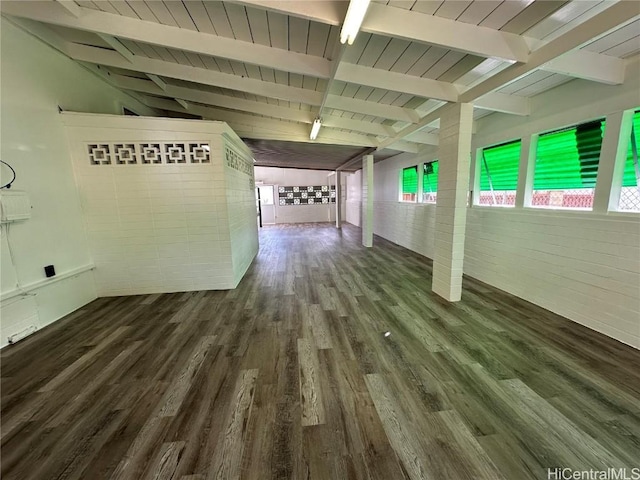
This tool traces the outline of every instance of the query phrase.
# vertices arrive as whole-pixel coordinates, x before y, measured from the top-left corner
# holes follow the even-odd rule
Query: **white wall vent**
[[[29,197],[27,193],[23,191],[2,189],[0,192],[0,219],[2,223],[6,223],[21,220],[25,220],[31,218],[31,205]]]

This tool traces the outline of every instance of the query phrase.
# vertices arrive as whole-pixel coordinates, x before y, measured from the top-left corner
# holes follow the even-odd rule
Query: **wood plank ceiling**
[[[264,164],[277,164],[280,150],[283,165],[295,165],[296,154],[303,165],[330,170],[352,156],[355,149],[378,148],[378,159],[403,151],[417,153],[436,144],[438,112],[448,101],[474,102],[475,119],[496,112],[527,116],[531,111],[531,97],[576,78],[612,84],[624,83],[626,65],[637,60],[640,49],[640,2],[588,0],[443,0],[373,0],[354,45],[342,46],[337,39],[349,3],[345,1],[284,2],[272,0],[211,1],[190,0],[178,1],[73,0],[20,2],[3,0],[0,4],[2,14],[158,112],[225,121],[242,137],[253,140],[258,165],[264,152]],[[307,147],[311,123],[320,115],[324,124],[315,143],[337,146],[326,161]]]

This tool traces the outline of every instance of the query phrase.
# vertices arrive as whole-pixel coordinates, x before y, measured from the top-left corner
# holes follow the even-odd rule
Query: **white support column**
[[[342,207],[342,201],[341,194],[342,196],[341,180],[342,176],[340,171],[336,171],[335,178],[336,185],[335,192],[335,212],[336,228],[340,229],[342,221],[341,211]]]
[[[520,208],[527,207],[531,205],[533,183],[537,146],[538,134],[525,136],[521,140],[521,145],[516,194],[515,207]]]
[[[363,157],[362,180],[362,242],[365,247],[373,247],[373,201],[374,197],[373,184],[373,155],[366,155]]]
[[[606,129],[600,154],[593,206],[593,213],[606,213],[611,210],[617,210],[619,201],[623,174],[631,130],[632,120],[634,111],[617,112],[606,117]]]
[[[468,103],[453,104],[443,112],[440,123],[438,189],[435,225],[435,249],[432,288],[433,292],[450,301],[457,301],[461,300],[466,217],[473,119],[473,105]]]

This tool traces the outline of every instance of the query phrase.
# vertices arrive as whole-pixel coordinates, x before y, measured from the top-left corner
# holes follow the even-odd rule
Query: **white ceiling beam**
[[[414,143],[404,140],[398,140],[386,146],[385,148],[404,152],[415,153],[413,154],[419,153],[420,149],[418,145]]]
[[[272,132],[272,135],[264,135],[259,138],[272,139],[284,139],[309,143],[309,134],[307,126],[290,122],[261,118],[246,114],[197,105],[190,105],[189,112],[172,101],[143,96],[144,101],[148,106],[182,113],[197,114],[211,120],[223,121],[230,124],[235,131],[247,131],[240,126],[257,128],[264,132]],[[367,146],[376,146],[376,140],[366,135],[349,134],[328,128],[323,128],[314,143],[328,143],[344,145]]]
[[[428,133],[420,131],[417,131],[405,137],[405,139],[413,142],[428,145],[438,145],[439,141],[439,134]]]
[[[164,92],[167,88],[167,83],[158,76],[153,74],[146,74],[147,77],[157,86]]]
[[[389,136],[390,132],[390,127],[379,123],[368,122],[350,119],[332,115],[323,114],[323,119],[322,126],[326,127],[350,130],[376,136]]]
[[[220,57],[272,68],[279,70],[322,78],[328,78],[331,70],[331,62],[323,58],[241,41],[211,34],[141,20],[82,7],[78,7],[81,14],[79,18],[68,15],[53,2],[10,1],[4,0],[0,4],[0,8],[3,13],[47,23],[113,36],[196,53]]]
[[[378,146],[379,149],[383,149],[397,141],[403,139],[425,127],[441,117],[443,110],[450,104],[443,104],[443,105],[434,110],[422,118],[418,123],[410,125],[401,130],[394,136],[380,142]]]
[[[152,83],[143,79],[112,74],[111,78],[119,88],[160,96],[165,96],[171,98],[180,98],[190,102],[206,104],[223,108],[247,112],[304,123],[312,123],[314,118],[311,112],[274,105],[195,89],[172,85],[165,83],[165,88],[161,89]]]
[[[55,0],[58,5],[62,6],[67,14],[71,14],[75,18],[80,18],[82,14],[81,7],[73,0]]]
[[[624,60],[596,53],[577,50],[540,67],[541,70],[557,73],[607,84],[622,84],[624,73]],[[515,45],[521,60],[527,60],[531,44],[538,46],[542,43],[538,40],[463,23],[426,15],[433,22],[444,22],[444,37],[455,36],[461,42],[471,42],[478,55],[512,61],[516,59],[498,55],[490,55],[480,42],[484,34],[491,38],[498,38],[497,43],[504,46]],[[375,19],[385,25],[384,33],[379,29],[375,33],[405,38],[410,41],[424,41],[427,35],[436,35],[435,31],[423,22],[425,15],[379,4],[370,4],[370,11],[377,11],[377,14],[368,13],[361,29],[366,32],[367,23]],[[304,2],[260,0],[245,0],[239,2],[247,5],[332,25],[339,25],[343,21],[336,14],[338,2]],[[342,71],[342,65],[336,79],[373,87],[392,82],[391,77],[368,76],[368,73],[377,73],[376,68],[367,73],[360,65],[357,82]],[[432,98],[454,101],[449,98],[443,98],[442,95],[451,95],[450,89],[441,94],[426,95],[420,91],[428,88],[424,85],[415,86],[408,83],[396,85],[392,90]],[[443,41],[441,47],[456,49],[455,46]],[[400,23],[394,24],[392,18],[403,17]],[[413,19],[410,23],[404,22],[404,17]],[[438,84],[433,84],[437,93]],[[414,29],[404,28],[413,25]],[[470,49],[461,48],[464,52]]]
[[[459,96],[462,103],[471,102],[484,95],[502,86],[514,81],[532,71],[562,55],[583,45],[588,42],[600,37],[619,26],[633,21],[638,15],[637,3],[633,1],[623,1],[613,4],[605,10],[532,52],[527,63],[523,64],[516,64],[511,66],[464,92]]]
[[[450,83],[378,69],[347,63],[341,63],[336,73],[336,80],[405,93],[413,95],[447,101],[456,101],[458,97],[458,91],[454,85]]]
[[[516,64],[511,66],[462,93],[459,100],[464,103],[473,102],[496,89],[517,79],[571,50],[578,48],[591,40],[602,36],[619,26],[633,21],[637,16],[637,5],[633,2],[622,1],[614,4],[573,29],[557,37],[532,53],[528,63],[520,65]],[[441,116],[447,105],[445,104],[424,117],[417,123],[404,128],[395,136],[380,143],[379,148],[383,148],[397,140],[402,139],[427,125]]]
[[[514,62],[524,62],[528,60],[529,48],[525,39],[518,35],[416,12],[371,2],[361,27],[361,31],[439,46],[485,57],[498,58]],[[245,0],[244,4],[331,25],[340,25],[344,18],[344,11],[340,17],[335,2],[309,2]],[[305,4],[316,4],[311,8]],[[344,2],[344,9],[348,2]]]
[[[419,121],[419,116],[414,110],[362,100],[334,95],[329,95],[327,99],[326,106],[333,109],[358,113],[368,115],[413,123]]]
[[[190,104],[188,103],[184,100],[178,98],[174,98],[175,101],[186,110],[190,110]]]
[[[172,98],[179,98],[184,100],[218,107],[263,115],[275,118],[308,124],[312,124],[315,117],[313,112],[264,103],[200,90],[166,84],[163,90],[150,82],[143,79],[114,74],[110,74],[110,79],[117,88]],[[323,124],[328,127],[344,129],[377,136],[395,134],[394,130],[382,124],[354,120],[326,114],[323,118]]]
[[[489,58],[500,58],[504,60],[516,62],[527,62],[529,54],[529,48],[525,39],[521,36],[488,28],[426,14],[411,11],[400,8],[387,6],[371,2],[361,27],[361,31],[424,43]]]
[[[407,93],[412,93],[411,89],[406,86],[414,82],[428,81],[426,83],[434,82],[429,80],[402,74],[349,64],[341,63],[338,72],[352,73],[360,72],[352,77],[353,83],[365,84]],[[485,96],[477,106],[490,110],[519,115],[528,115],[528,100],[522,97],[500,94],[493,94]],[[12,21],[72,57],[75,52],[70,52],[66,45],[71,45],[50,29],[40,23],[24,19],[12,18]],[[88,58],[97,55],[104,56],[104,49],[94,49],[84,46],[84,54],[80,57],[76,51],[76,59],[89,62],[97,61],[103,59],[92,60]],[[356,113],[379,116],[381,110],[368,108],[378,104],[369,101],[367,105],[358,105],[359,109]],[[146,73],[149,78],[162,89],[166,90],[166,83],[157,75]],[[407,118],[402,111],[394,110],[398,117],[396,120],[413,122]],[[379,131],[362,130],[362,125],[355,130],[377,135],[385,134]],[[232,80],[237,76],[229,76],[233,78],[225,82],[226,88],[236,87],[236,83]],[[455,90],[455,86],[440,81],[433,85],[444,84]],[[185,98],[191,101],[198,101],[202,103],[213,103],[191,98]],[[385,84],[379,83],[379,80],[372,81],[373,78],[382,78]],[[193,78],[190,74],[183,78],[189,80]],[[428,93],[425,91],[419,92],[415,90],[413,94]],[[144,62],[144,57],[135,57],[134,61],[141,58]],[[332,99],[338,103],[341,97]],[[182,92],[174,95],[181,98]],[[386,134],[395,134],[394,129]],[[500,100],[491,101],[490,97]],[[105,52],[112,57],[112,52]],[[349,128],[344,125],[338,128]],[[222,86],[217,82],[214,86]],[[435,88],[432,93],[436,94]],[[343,108],[335,107],[344,110],[344,104]],[[361,122],[370,125],[368,122]],[[414,115],[413,120],[417,119]]]
[[[130,62],[133,62],[133,53],[126,48],[118,39],[110,35],[102,34],[98,34],[99,37],[115,50],[119,53],[127,60]]]
[[[494,92],[491,92],[474,101],[474,106],[487,110],[523,116],[528,116],[531,112],[530,98],[525,97]]]
[[[75,44],[69,44],[69,54],[73,59],[86,62],[95,63],[118,68],[143,72],[147,74],[151,74],[230,89],[237,90],[268,97],[314,105],[320,105],[323,93],[314,91],[230,74],[143,57],[134,56],[134,62],[128,62],[115,52],[90,46]]]
[[[332,56],[332,64],[330,76],[324,90],[323,95],[322,101],[319,108],[318,113],[318,118],[322,118],[327,102],[329,96],[333,86],[336,79],[336,73],[341,63],[344,54],[346,50],[346,45],[341,44],[340,42],[336,42]]]
[[[312,1],[270,0],[231,0],[235,3],[239,3],[248,6],[305,19],[312,21],[336,26],[341,25],[345,18],[348,5],[348,2],[338,0],[336,1]]]
[[[109,20],[105,25],[118,21],[138,23],[138,28],[131,29],[139,36],[144,36],[143,28],[151,25],[151,29],[168,28],[162,36],[158,33],[154,38],[142,38],[153,43],[159,35],[166,46],[179,47],[173,39],[180,40],[182,34],[189,36],[191,41],[195,41],[195,36],[200,35],[197,45],[223,42],[217,52],[221,56],[240,61],[246,61],[249,55],[256,63],[292,72],[290,52],[263,46],[151,23],[83,8],[83,23],[92,18],[85,15],[84,9],[92,15],[106,15]],[[424,97],[449,101],[457,101],[457,91],[463,91],[467,88],[443,82],[415,77],[363,66],[341,63],[336,72],[336,79],[367,86],[392,90]],[[566,54],[538,67],[543,70],[610,84],[620,84],[624,78],[624,60],[590,52],[577,50]],[[3,11],[13,14],[29,16],[45,21],[52,18],[47,12],[53,2],[48,2],[44,5],[39,2],[22,2],[2,1],[0,5]],[[297,6],[298,2],[272,2],[257,2],[254,5],[263,8],[268,3],[271,10],[278,10],[288,6],[296,14],[306,11],[336,11],[337,5],[332,2],[304,2],[304,5]],[[114,35],[100,34],[103,39],[126,58],[131,61],[132,55]],[[66,26],[81,28],[75,19],[71,19],[57,8],[53,19]],[[332,70],[337,64],[321,58],[323,64],[319,70],[314,67],[313,73],[332,78]],[[295,61],[311,65],[317,63],[319,57],[295,53]],[[485,101],[483,108],[507,113],[522,114],[517,111],[510,111],[502,106],[494,109],[491,103]],[[212,54],[207,45],[205,51]],[[269,51],[270,55],[265,55],[265,48]],[[394,11],[399,9],[386,6]],[[234,45],[226,45],[230,40]]]
[[[337,80],[414,95],[429,99],[456,102],[459,97],[459,91],[464,91],[466,87],[445,82],[402,74],[348,63],[341,63],[336,75]],[[503,94],[495,94],[494,96],[483,98],[482,108],[490,110],[518,115],[530,115],[530,109],[528,99],[516,96]]]
[[[548,72],[557,73],[583,79],[613,85],[619,85],[624,83],[625,73],[625,60],[620,58],[579,49],[565,54],[542,65],[540,69]]]
[[[98,64],[172,78],[246,92],[262,96],[311,105],[320,106],[324,93],[315,91],[253,79],[175,63],[135,56],[133,63],[128,62],[115,52],[90,46],[75,44],[68,44],[68,54],[75,60]],[[369,115],[411,122],[420,120],[416,111],[395,106],[379,104],[374,102],[343,97],[335,95],[328,95],[326,107]]]

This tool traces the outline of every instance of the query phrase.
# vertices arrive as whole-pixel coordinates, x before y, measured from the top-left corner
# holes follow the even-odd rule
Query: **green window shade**
[[[595,188],[596,179],[605,123],[603,119],[567,129],[542,135],[538,138],[534,182],[534,190]]]
[[[438,161],[436,161],[429,163],[424,164],[423,169],[423,193],[437,193],[438,173]]]
[[[631,139],[629,137],[627,156],[625,164],[622,187],[633,187],[637,186],[636,173],[633,158]],[[640,148],[640,110],[635,112],[633,119],[633,134],[634,132],[637,147]]]
[[[517,190],[518,173],[520,157],[521,141],[517,140],[511,142],[483,149],[483,158],[481,164],[480,191],[490,191],[492,186],[494,191],[513,191]]]
[[[404,168],[402,174],[402,194],[417,194],[418,176],[417,169],[417,165],[412,167]]]

